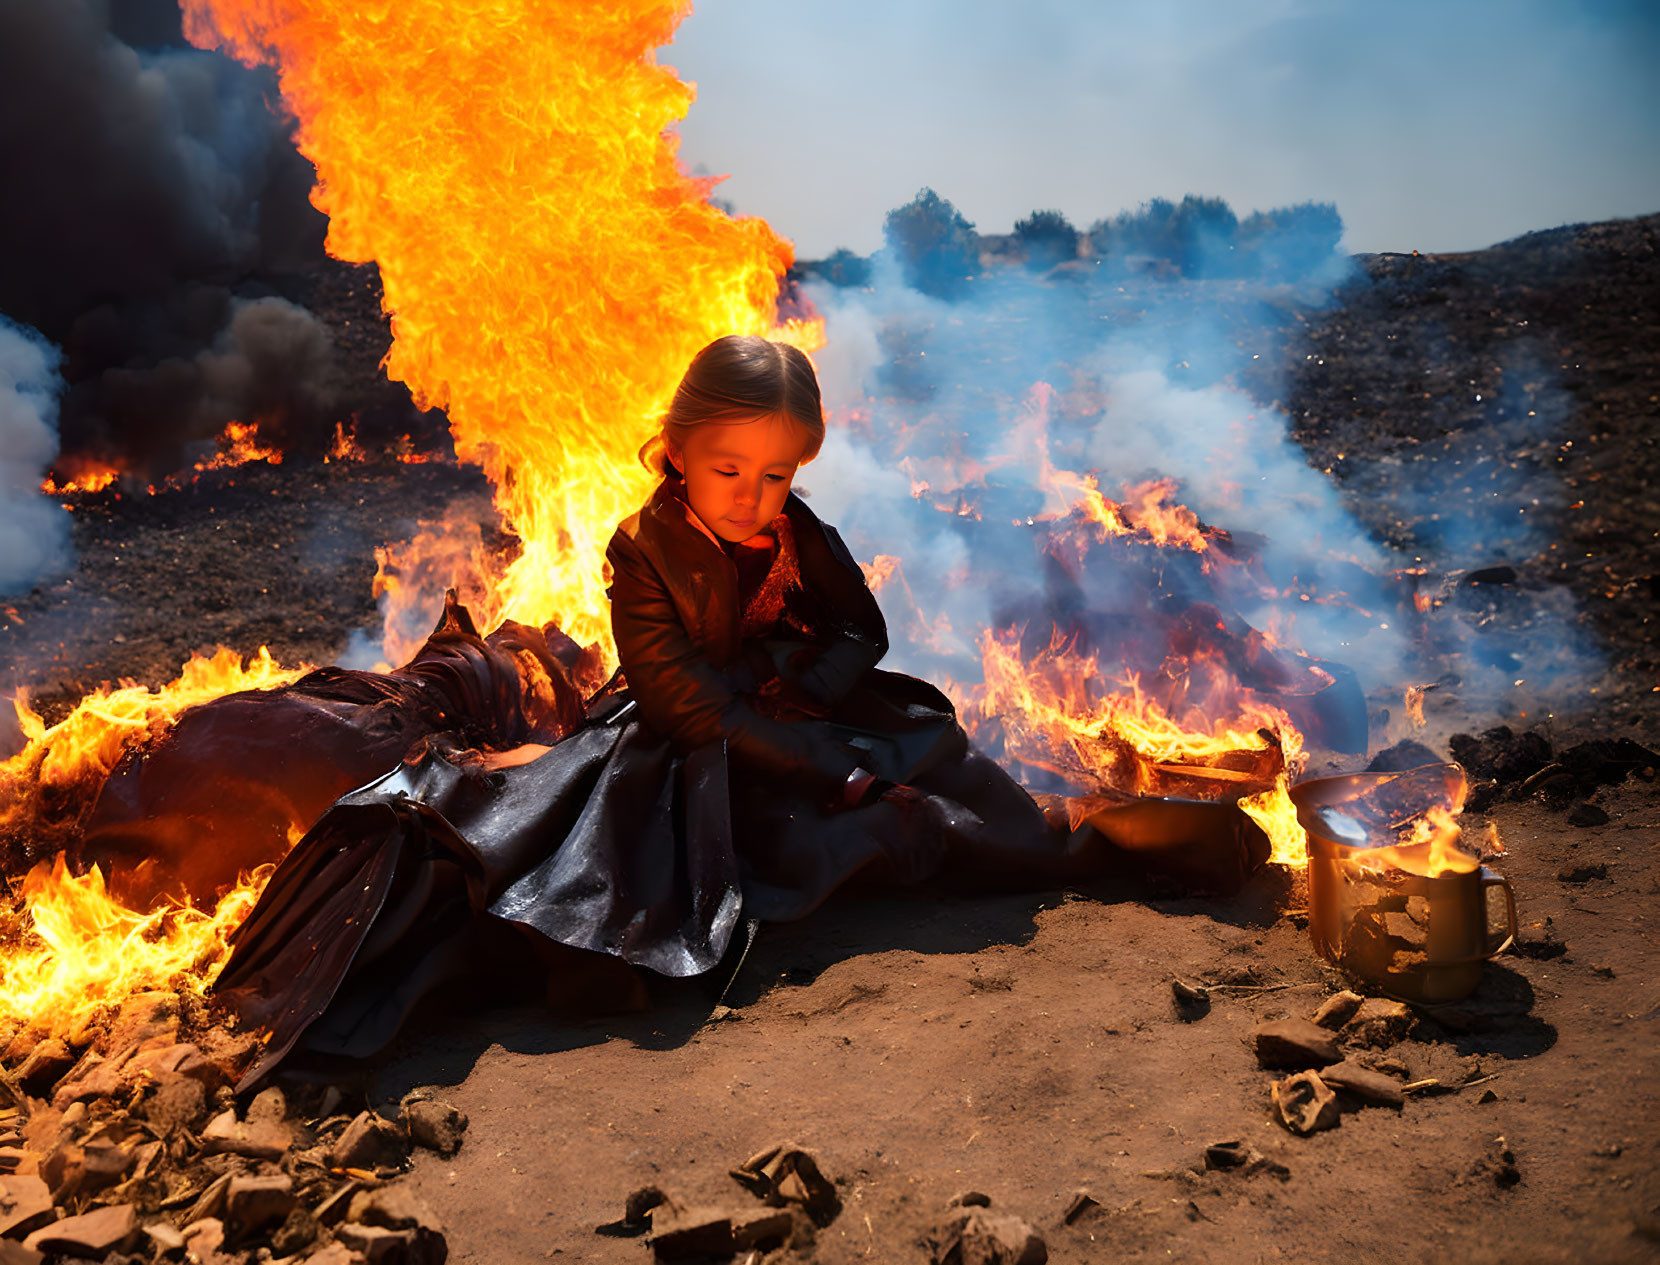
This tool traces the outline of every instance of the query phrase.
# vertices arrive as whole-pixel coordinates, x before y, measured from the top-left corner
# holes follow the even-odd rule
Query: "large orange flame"
[[[210,912],[185,904],[166,905],[140,915],[107,894],[103,872],[95,867],[80,876],[70,873],[61,854],[52,862],[40,862],[22,881],[6,938],[9,950],[0,957],[0,1018],[41,1034],[75,1035],[101,1008],[137,992],[160,988],[204,990],[228,955],[227,938],[252,908],[273,867],[265,866],[218,900]]]
[[[13,893],[12,907],[0,915],[7,952],[0,956],[0,1022],[26,1025],[37,1031],[70,1034],[97,1008],[137,990],[162,986],[204,987],[223,959],[225,937],[251,907],[270,872],[264,868],[221,897],[212,912],[170,904],[144,914],[127,908],[107,893],[102,873],[71,874],[61,856],[36,866]],[[22,750],[0,765],[0,834],[14,837],[39,831],[52,813],[47,801],[91,807],[98,788],[126,752],[165,729],[185,708],[239,690],[274,688],[298,678],[307,668],[281,668],[263,646],[250,660],[224,647],[211,657],[193,656],[177,679],[157,691],[129,683],[88,694],[64,719],[49,727],[22,695],[13,702],[26,743]],[[297,839],[300,822],[289,833]]]
[[[1270,835],[1273,862],[1295,866],[1306,865],[1306,842],[1287,793],[1288,782],[1302,764],[1302,736],[1282,710],[1237,697],[1223,716],[1192,707],[1177,717],[1144,690],[1138,678],[1112,683],[1101,674],[1096,655],[1081,652],[1057,633],[1038,654],[1022,657],[1018,629],[984,633],[981,642],[984,682],[959,701],[965,724],[978,733],[997,729],[1009,754],[1024,763],[1052,770],[1085,786],[1092,782],[1139,794],[1166,793],[1176,783],[1187,793],[1236,800]]]
[[[185,708],[240,690],[272,688],[293,681],[310,669],[280,667],[264,646],[245,663],[239,653],[222,647],[211,657],[193,656],[175,680],[156,691],[130,682],[117,687],[104,686],[83,698],[65,719],[49,727],[21,693],[13,704],[26,743],[22,750],[0,764],[0,829],[13,828],[35,818],[41,792],[91,779],[101,782],[132,745],[166,728]]]
[[[485,6],[426,0],[363,6],[324,0],[185,0],[186,32],[194,43],[277,65],[284,100],[299,118],[299,146],[318,168],[315,203],[330,216],[328,249],[343,260],[378,261],[394,334],[386,371],[409,385],[421,405],[446,408],[460,457],[483,464],[521,551],[489,582],[483,622],[557,620],[569,636],[610,646],[600,560],[614,525],[642,502],[651,478],[636,459],[693,352],[722,333],[770,333],[813,347],[821,340],[817,323],[775,330],[775,300],[792,248],[759,218],[730,218],[707,201],[711,181],[691,178],[677,166],[675,125],[695,93],[654,57],[688,9],[680,0],[509,1]]]

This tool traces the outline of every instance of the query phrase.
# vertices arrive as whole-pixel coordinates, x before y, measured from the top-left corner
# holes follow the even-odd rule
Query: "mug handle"
[[[1508,879],[1482,865],[1479,871],[1485,924],[1486,896],[1487,889],[1494,886],[1502,887],[1505,900],[1506,920],[1501,932],[1490,929],[1486,931],[1485,958],[1491,958],[1502,952],[1515,941],[1517,928],[1517,913],[1513,889]]]

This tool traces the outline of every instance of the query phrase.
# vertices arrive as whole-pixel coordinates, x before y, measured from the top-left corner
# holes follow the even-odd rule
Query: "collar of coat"
[[[642,550],[663,581],[687,631],[713,661],[721,664],[737,656],[741,639],[736,568],[719,541],[696,516],[685,499],[685,481],[672,474],[664,478],[642,509],[618,528]],[[835,531],[821,521],[793,491],[785,501],[784,512],[794,537],[803,592],[800,600],[812,611],[809,621],[824,636],[841,636],[887,648],[886,626],[858,565]]]

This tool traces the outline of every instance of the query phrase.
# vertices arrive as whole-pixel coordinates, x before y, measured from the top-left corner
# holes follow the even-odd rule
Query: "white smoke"
[[[16,592],[65,567],[69,554],[67,517],[60,505],[43,494],[39,485],[58,450],[56,423],[58,394],[61,388],[58,350],[32,330],[0,318],[0,592]]]
[[[919,676],[977,678],[976,635],[1031,604],[1045,582],[1026,518],[1057,509],[1041,478],[1046,467],[1097,474],[1103,495],[1118,500],[1126,485],[1161,476],[1176,480],[1175,499],[1212,526],[1250,537],[1262,592],[1232,595],[1239,615],[1290,645],[1355,668],[1368,689],[1427,680],[1422,639],[1406,617],[1412,598],[1389,573],[1422,564],[1449,572],[1469,566],[1467,540],[1480,535],[1486,511],[1475,505],[1447,549],[1407,556],[1381,542],[1347,509],[1334,479],[1310,465],[1284,410],[1286,346],[1300,329],[1288,312],[1309,313],[1334,299],[1338,269],[1323,266],[1293,285],[1278,277],[1169,278],[1069,265],[1044,277],[1009,266],[987,269],[951,301],[918,294],[880,253],[866,288],[809,284],[810,297],[827,319],[828,346],[816,356],[831,426],[822,454],[801,476],[817,512],[839,527],[859,559],[898,555],[906,584],[878,590],[895,637],[891,665]],[[1510,672],[1450,606],[1437,611],[1439,647],[1464,650],[1465,696],[1510,687]],[[1574,630],[1572,607],[1539,595],[1534,632],[1561,652],[1564,685],[1595,669],[1595,657]],[[918,497],[912,478],[928,469],[967,472],[957,506],[936,487]],[[1091,609],[1114,610],[1112,592],[1083,593]],[[1396,471],[1396,501],[1415,499],[1413,480]]]

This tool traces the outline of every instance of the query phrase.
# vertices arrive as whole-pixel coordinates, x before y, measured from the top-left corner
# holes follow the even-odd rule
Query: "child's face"
[[[720,539],[739,544],[766,528],[781,511],[806,450],[807,438],[797,426],[770,414],[746,422],[700,425],[689,434],[683,449],[671,448],[671,456],[685,474],[688,503],[703,523]]]

